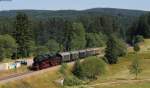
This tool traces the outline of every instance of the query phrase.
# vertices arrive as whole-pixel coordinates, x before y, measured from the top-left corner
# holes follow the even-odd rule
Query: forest
[[[105,8],[94,8],[96,9],[91,9],[79,11],[69,10],[52,11],[40,10],[23,10],[1,11],[0,14],[0,51],[1,51],[0,55],[0,59],[1,61],[6,58],[10,58],[14,59],[22,57],[26,57],[33,56],[40,54],[49,53],[53,53],[67,51],[78,50],[88,48],[92,48],[97,47],[106,46],[107,39],[108,41],[110,36],[114,35],[118,42],[119,41],[125,42],[129,44],[129,45],[133,45],[134,44],[136,40],[134,39],[138,36],[141,36],[145,38],[150,38],[150,15],[149,13],[145,11],[117,9]]]

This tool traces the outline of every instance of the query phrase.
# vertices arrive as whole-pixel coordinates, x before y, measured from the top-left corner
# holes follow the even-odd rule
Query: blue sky
[[[16,0],[8,1],[10,0],[2,1],[0,0],[0,10],[9,10],[16,9],[14,10],[19,9],[28,9],[45,10],[63,10],[61,9],[65,10],[72,9],[79,10],[92,8],[101,7],[118,8],[131,9],[146,10],[150,11],[150,0]]]

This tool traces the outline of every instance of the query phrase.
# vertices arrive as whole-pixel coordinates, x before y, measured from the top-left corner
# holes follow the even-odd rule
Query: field
[[[150,70],[149,66],[150,62],[150,53],[140,53],[139,56],[141,59],[143,72],[138,76],[138,80],[134,80],[134,76],[130,74],[128,69],[132,59],[135,57],[134,54],[130,54],[125,57],[121,58],[120,59],[119,64],[108,66],[108,70],[107,74],[101,77],[97,80],[94,82],[93,82],[89,84],[95,87],[93,88],[131,88],[129,87],[134,88],[148,88],[150,87],[149,82],[150,84]],[[145,86],[144,87],[140,87],[141,86]],[[135,87],[138,86],[139,86],[139,87]],[[139,83],[140,81],[140,85]]]
[[[28,72],[29,70],[26,65],[20,65],[22,66],[16,69],[12,69],[3,71],[0,72],[0,79],[4,77],[6,77],[10,75],[13,75],[21,73]],[[7,60],[3,61],[8,63],[12,62],[15,62],[15,60],[8,61],[10,60],[6,61]],[[28,61],[28,62],[32,59],[30,58],[26,60]],[[20,60],[19,58],[18,60]],[[2,62],[1,61],[1,63],[2,63]]]
[[[107,71],[105,75],[103,75],[96,80],[85,85],[76,86],[72,87],[66,87],[69,88],[150,88],[150,70],[149,66],[150,62],[150,49],[149,51],[150,44],[150,40],[146,39],[144,44],[143,42],[141,45],[141,52],[138,53],[138,57],[140,58],[142,65],[142,73],[138,75],[138,80],[135,80],[133,75],[130,74],[128,69],[130,64],[131,64],[132,59],[133,59],[136,57],[134,53],[132,52],[130,52],[124,57],[119,58],[119,63],[114,65],[108,65],[107,67]],[[54,82],[62,77],[61,76],[59,73],[59,67],[61,66],[56,66],[58,67],[55,67],[50,71],[46,73],[40,75],[36,75],[32,77],[29,77],[19,81],[12,82],[6,85],[5,84],[0,87],[1,88],[61,88],[59,87],[61,86]],[[70,68],[72,67],[73,63],[72,63],[68,65],[70,66]]]
[[[27,72],[30,70],[26,67],[28,66],[22,66],[22,67],[15,69],[14,69],[3,71],[0,72],[0,78],[6,77],[10,75],[15,74]]]
[[[7,84],[6,86],[6,84],[2,85],[0,85],[0,88],[59,88],[60,85],[56,84],[55,81],[61,78],[61,76],[59,72],[59,70],[60,66],[58,66],[51,68],[52,69],[48,72],[40,75],[36,75],[31,77],[25,78],[21,80],[12,82]],[[72,68],[73,64],[74,63],[70,63],[68,64],[69,68],[68,69]]]
[[[112,65],[108,66],[108,70],[107,74],[101,77],[97,80],[96,81],[91,83],[94,87],[95,88],[149,88],[150,86],[150,70],[149,66],[150,62],[150,49],[149,51],[150,44],[150,40],[146,39],[148,40],[145,40],[145,42],[141,44],[141,50],[138,55],[138,57],[139,57],[141,61],[142,67],[143,70],[141,74],[139,74],[138,81],[134,81],[134,76],[130,74],[128,69],[130,64],[133,58],[134,59],[136,57],[134,53],[133,52],[127,53],[129,54],[124,57],[122,57],[119,59],[119,63],[115,65]],[[100,84],[101,83],[103,84]]]

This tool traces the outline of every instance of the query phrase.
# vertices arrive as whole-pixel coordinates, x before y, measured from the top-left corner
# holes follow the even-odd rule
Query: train
[[[51,67],[59,65],[63,63],[70,62],[74,61],[78,59],[82,59],[86,57],[99,55],[102,51],[104,49],[100,48],[89,48],[91,49],[87,49],[75,51],[65,52],[61,52],[54,54],[48,54],[40,55],[36,56],[33,60],[33,63],[31,69],[37,71],[35,70],[40,70]]]

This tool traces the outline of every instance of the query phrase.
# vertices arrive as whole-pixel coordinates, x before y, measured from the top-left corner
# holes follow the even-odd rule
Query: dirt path
[[[145,82],[150,82],[150,79],[141,79],[137,80],[118,80],[110,81],[99,83],[92,85],[84,85],[69,87],[65,87],[68,88],[96,88],[94,87],[98,88],[102,88],[101,87],[105,88],[105,86],[115,85],[126,84],[140,83]]]
[[[118,84],[124,84],[128,83],[132,84],[133,83],[146,82],[150,82],[150,79],[141,79],[137,80],[120,80],[112,81],[101,83],[96,84],[92,85],[88,85],[89,87],[93,87],[101,85],[102,86],[112,85],[115,84],[115,85]]]

